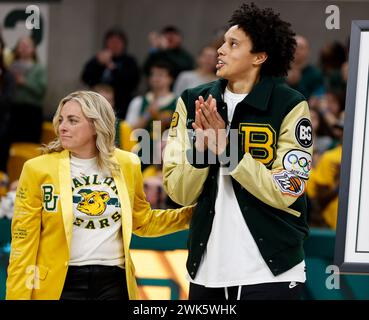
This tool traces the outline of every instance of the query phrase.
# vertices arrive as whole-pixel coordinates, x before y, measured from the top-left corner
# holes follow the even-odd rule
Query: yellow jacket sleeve
[[[137,165],[135,175],[136,173],[135,184],[135,193],[133,209],[133,232],[140,236],[160,236],[182,230],[187,229],[192,216],[193,206],[178,209],[156,210],[152,210],[150,204],[146,199],[143,187],[143,180],[140,165]]]
[[[245,153],[243,158],[234,170],[230,174],[236,180],[249,192],[257,198],[270,206],[283,210],[298,216],[299,213],[289,208],[296,200],[300,196],[305,192],[305,186],[311,166],[312,145],[306,148],[300,144],[296,135],[299,128],[299,123],[304,119],[310,120],[309,108],[307,103],[304,101],[294,107],[284,119],[281,126],[276,148],[276,157],[270,170],[260,162],[252,158],[251,153]],[[305,133],[311,135],[311,127],[309,132]]]
[[[183,100],[179,97],[177,104],[176,110],[173,116],[168,138],[165,150],[163,163],[163,179],[164,189],[173,201],[182,205],[191,205],[197,202],[197,199],[202,191],[204,183],[208,175],[209,168],[197,168],[191,165],[187,158],[186,152],[191,149],[191,145],[189,139],[186,126],[187,116],[187,111]]]
[[[40,188],[37,182],[37,178],[33,176],[32,169],[26,162],[22,171],[17,190],[12,221],[12,237],[10,259],[8,269],[8,274],[6,286],[6,299],[31,299],[32,290],[37,288],[39,273],[36,265],[36,261],[39,243],[41,227],[41,220],[42,202]]]

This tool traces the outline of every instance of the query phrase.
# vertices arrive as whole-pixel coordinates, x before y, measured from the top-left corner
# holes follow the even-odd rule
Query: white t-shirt
[[[275,282],[288,282],[292,281],[305,282],[305,265],[304,261],[287,271],[277,276],[274,276],[263,259],[254,239],[251,234],[240,209],[233,189],[231,177],[228,173],[226,168],[221,167],[218,174],[218,192],[215,204],[215,214],[210,235],[208,241],[206,249],[194,281],[187,275],[188,280],[194,283],[208,287],[225,287]],[[237,104],[245,98],[247,94],[235,94],[226,89],[224,96],[224,100],[227,105],[228,117],[229,122],[231,121]]]
[[[78,266],[87,265],[103,265],[124,267],[124,252],[122,236],[121,207],[116,186],[111,174],[102,172],[98,167],[96,158],[88,159],[81,159],[71,156],[71,167],[72,185],[74,217],[73,226],[73,234],[71,244],[70,261],[70,265]]]

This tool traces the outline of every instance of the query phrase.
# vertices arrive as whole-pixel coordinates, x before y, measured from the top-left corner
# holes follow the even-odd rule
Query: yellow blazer
[[[73,222],[72,192],[69,151],[63,151],[40,156],[25,162],[18,186],[12,223],[12,238],[10,259],[6,287],[6,299],[34,299],[51,300],[60,298],[64,284],[69,264]],[[145,197],[139,158],[131,153],[117,149],[113,156],[120,166],[120,172],[113,174],[121,205],[123,243],[125,258],[125,268],[129,298],[134,299],[138,298],[137,284],[135,278],[135,269],[129,251],[132,232],[141,236],[159,236],[188,228],[192,213],[192,206],[173,210],[152,210]],[[52,186],[53,194],[48,193],[46,200],[42,190],[41,185]],[[45,207],[45,202],[52,200],[53,206]]]

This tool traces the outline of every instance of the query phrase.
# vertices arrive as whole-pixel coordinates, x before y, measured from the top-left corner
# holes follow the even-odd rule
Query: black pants
[[[64,286],[60,300],[129,300],[126,281],[125,270],[115,266],[87,265],[89,266],[69,266]]]
[[[300,300],[304,283],[294,282],[277,282],[275,283],[265,283],[252,285],[236,286],[226,288],[211,288],[191,283],[190,282],[189,296],[189,300],[237,300],[238,294],[241,301],[242,300]]]

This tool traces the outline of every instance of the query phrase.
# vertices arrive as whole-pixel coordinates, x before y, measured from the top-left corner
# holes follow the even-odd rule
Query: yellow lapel
[[[68,246],[70,252],[70,247],[71,243],[73,227],[73,218],[74,218],[72,201],[73,197],[72,192],[71,179],[70,164],[69,151],[65,150],[60,153],[59,166],[59,177],[60,193],[60,197],[64,227],[65,232]]]
[[[112,157],[116,160],[115,161],[119,163],[120,167],[120,172],[113,172],[113,178],[115,182],[117,188],[121,206],[122,220],[122,225],[123,239],[129,247],[131,238],[132,228],[132,210],[127,187],[126,181],[124,177],[123,170],[124,170],[116,157]]]

